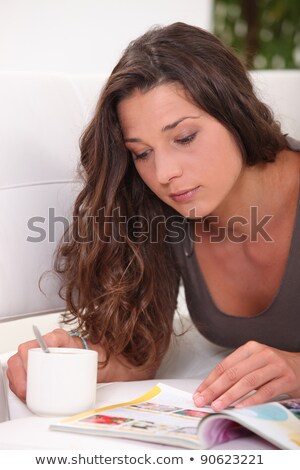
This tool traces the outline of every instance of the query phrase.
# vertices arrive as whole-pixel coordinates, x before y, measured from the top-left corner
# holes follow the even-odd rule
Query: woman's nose
[[[159,155],[156,154],[155,162],[156,172],[157,181],[161,184],[167,184],[171,180],[182,175],[182,168],[180,163],[176,157],[172,152],[170,153],[165,152]]]

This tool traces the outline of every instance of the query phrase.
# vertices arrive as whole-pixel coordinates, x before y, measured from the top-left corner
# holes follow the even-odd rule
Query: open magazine
[[[108,406],[63,419],[59,422],[50,426],[51,430],[72,432],[139,440],[192,449],[206,449],[253,432],[282,449],[300,449],[300,398],[268,403],[244,408],[229,408],[218,413],[214,412],[210,407],[196,408],[193,403],[192,394],[160,383],[139,398],[129,402]]]

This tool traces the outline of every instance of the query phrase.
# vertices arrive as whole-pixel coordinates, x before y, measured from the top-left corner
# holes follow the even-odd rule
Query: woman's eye
[[[195,138],[197,134],[197,132],[196,132],[192,134],[180,139],[175,140],[175,142],[180,144],[181,145],[187,145],[191,143]]]
[[[133,158],[135,160],[145,160],[148,155],[150,152],[150,150],[146,150],[148,151],[145,151],[139,154],[135,154],[137,153],[132,152]]]

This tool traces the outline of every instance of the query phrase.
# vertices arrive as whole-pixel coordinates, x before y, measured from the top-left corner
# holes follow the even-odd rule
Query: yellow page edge
[[[122,407],[128,406],[141,403],[145,401],[147,401],[155,397],[160,394],[162,390],[161,389],[157,384],[156,386],[155,386],[143,395],[140,397],[131,401],[120,403],[114,405],[110,405],[92,410],[69,417],[61,421],[61,423],[68,423],[76,420],[81,419],[92,414],[96,414],[105,411],[117,408]]]

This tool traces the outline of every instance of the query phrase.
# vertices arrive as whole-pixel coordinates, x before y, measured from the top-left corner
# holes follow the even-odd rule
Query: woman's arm
[[[141,367],[135,367],[130,365],[124,358],[120,357],[111,356],[110,360],[106,367],[98,369],[98,382],[127,381],[144,380],[153,378],[157,368],[149,369],[145,369]],[[11,389],[22,401],[26,402],[26,383],[27,369],[28,349],[39,347],[37,341],[33,340],[21,344],[18,348],[18,352],[8,360],[7,376],[9,381],[9,385]],[[64,329],[56,329],[51,332],[43,336],[48,347],[84,348],[80,338],[71,336]],[[89,348],[98,351],[98,360],[101,361],[104,359],[104,352],[101,346],[88,343]]]
[[[259,343],[254,341],[251,341],[240,347],[219,363],[202,383],[195,392],[194,397],[195,405],[200,407],[209,404],[217,411],[227,407],[250,392],[255,392],[238,403],[237,407],[246,406],[251,406],[271,400],[283,394],[287,394],[291,397],[300,397],[300,352],[289,352],[276,349]]]

